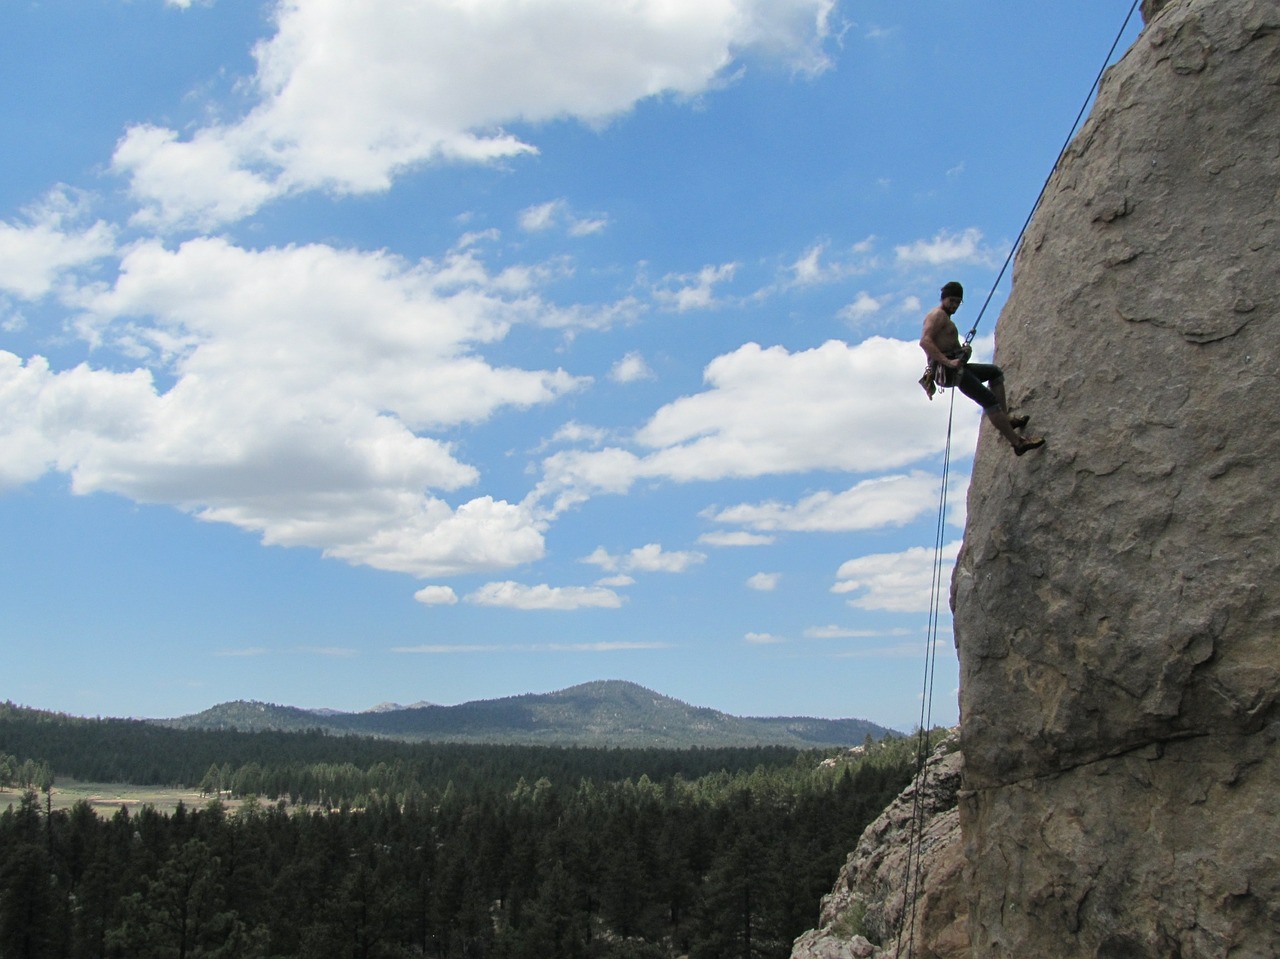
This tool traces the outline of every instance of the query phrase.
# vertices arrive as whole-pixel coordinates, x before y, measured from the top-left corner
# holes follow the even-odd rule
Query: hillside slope
[[[221,704],[197,714],[159,722],[176,728],[298,731],[317,728],[328,732],[379,736],[403,740],[544,745],[637,746],[676,748],[696,746],[781,745],[802,748],[858,745],[869,736],[877,740],[892,731],[864,720],[792,717],[744,718],[686,704],[629,682],[601,680],[546,694],[532,694],[446,706],[429,705],[355,713],[344,713],[239,701]]]

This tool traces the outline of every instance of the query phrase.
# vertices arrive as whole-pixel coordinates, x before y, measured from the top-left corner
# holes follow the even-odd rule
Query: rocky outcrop
[[[999,320],[997,360],[1006,370],[1012,402],[1049,441],[1044,451],[1016,460],[992,432],[981,438],[973,470],[964,547],[953,581],[967,797],[961,804],[974,957],[1274,957],[1280,955],[1280,604],[1280,404],[1271,391],[1280,363],[1280,0],[1170,0],[1106,78],[1091,116],[1056,171],[1017,258],[1012,293]]]
[[[960,880],[964,862],[957,805],[963,760],[954,738],[941,743],[925,765],[924,772],[863,833],[854,851],[850,854],[831,893],[822,900],[819,928],[798,938],[793,948],[792,959],[878,959],[907,954],[906,939],[913,936],[911,954],[918,959],[968,959],[967,903]],[[919,877],[908,884],[908,871]],[[910,919],[904,922],[904,904]],[[913,817],[919,828],[912,830]]]

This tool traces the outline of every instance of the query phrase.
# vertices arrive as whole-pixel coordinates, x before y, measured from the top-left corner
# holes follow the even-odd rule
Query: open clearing
[[[56,810],[68,809],[81,800],[87,801],[101,817],[110,818],[122,807],[127,808],[131,814],[149,804],[161,813],[172,813],[180,803],[191,809],[200,809],[214,798],[194,790],[112,783],[84,783],[59,778],[52,788],[52,808]],[[17,805],[22,795],[22,789],[0,790],[0,811]],[[239,806],[239,800],[223,800],[223,805],[230,811]],[[40,794],[40,805],[44,807],[45,797]]]

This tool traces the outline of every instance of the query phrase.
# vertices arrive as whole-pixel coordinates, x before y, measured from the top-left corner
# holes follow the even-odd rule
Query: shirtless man
[[[926,315],[920,343],[934,371],[937,386],[955,386],[965,395],[979,404],[990,421],[1010,444],[1018,456],[1044,445],[1044,439],[1022,437],[1016,431],[1026,425],[1029,416],[1009,417],[1002,370],[995,365],[970,363],[971,347],[962,344],[958,330],[952,318],[964,298],[961,283],[951,281],[941,288],[941,304]]]

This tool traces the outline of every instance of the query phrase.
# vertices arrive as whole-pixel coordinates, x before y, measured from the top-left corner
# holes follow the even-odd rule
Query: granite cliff
[[[915,959],[963,959],[969,955],[967,905],[962,877],[965,865],[957,802],[962,782],[963,759],[955,736],[941,742],[926,764],[923,772],[863,833],[854,851],[850,853],[831,893],[822,900],[818,928],[801,936],[793,945],[792,959],[870,959],[911,955]]]
[[[1012,403],[1049,442],[1041,453],[1019,459],[984,425],[972,474],[964,545],[952,582],[955,634],[961,667],[961,745],[965,764],[958,808],[968,944],[958,952],[924,938],[915,954],[1116,959],[1280,956],[1280,402],[1272,391],[1280,359],[1280,0],[1146,0],[1144,31],[1122,60],[1108,71],[1089,119],[1060,161],[1017,256],[1011,295],[998,321],[996,360],[1007,372]]]

